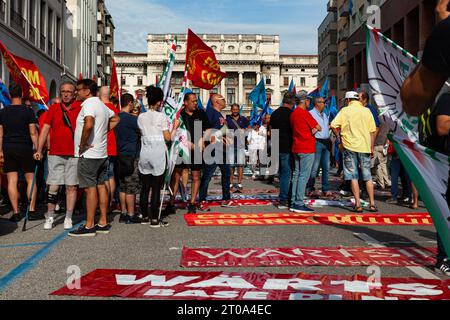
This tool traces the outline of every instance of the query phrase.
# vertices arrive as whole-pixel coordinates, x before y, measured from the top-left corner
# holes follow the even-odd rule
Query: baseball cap
[[[354,99],[359,100],[359,96],[357,92],[353,91],[348,91],[350,92],[346,92],[345,99]]]
[[[312,99],[312,97],[306,94],[302,94],[298,95],[299,100],[302,101],[308,100]]]

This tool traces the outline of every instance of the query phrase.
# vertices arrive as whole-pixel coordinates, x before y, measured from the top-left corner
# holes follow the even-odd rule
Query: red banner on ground
[[[367,266],[397,267],[414,266],[435,266],[435,259],[436,251],[433,247],[425,249],[412,247],[394,248],[350,248],[346,247],[322,248],[292,247],[294,248],[247,248],[233,249],[201,248],[195,249],[183,248],[181,263],[182,267],[190,268],[233,267],[280,267],[303,266],[323,266],[344,267]]]
[[[359,276],[347,277],[324,275],[290,274],[250,273],[195,272],[160,271],[105,270],[96,270],[81,278],[81,289],[73,289],[64,287],[51,294],[60,295],[98,297],[111,297],[186,300],[333,300],[409,300],[418,299],[437,300],[450,299],[450,281],[415,279],[380,278]]]
[[[433,226],[432,220],[428,213],[406,214],[318,214],[270,213],[248,214],[233,214],[212,213],[208,214],[187,214],[183,217],[189,226],[247,226],[282,225],[372,225],[421,226]]]

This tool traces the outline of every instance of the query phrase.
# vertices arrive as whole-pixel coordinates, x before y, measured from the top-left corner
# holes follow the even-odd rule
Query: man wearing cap
[[[379,211],[375,205],[374,191],[371,173],[371,157],[374,153],[374,146],[377,128],[371,111],[363,106],[359,99],[358,93],[352,91],[346,93],[345,97],[348,106],[340,111],[330,126],[338,140],[340,148],[343,152],[344,176],[345,180],[351,180],[352,191],[356,201],[354,210],[358,213],[363,212],[361,204],[359,183],[358,185],[359,176],[358,167],[360,167],[362,174],[362,179],[366,182],[366,186],[370,201],[369,212],[375,212]]]
[[[292,195],[290,211],[297,213],[309,213],[314,211],[306,206],[304,200],[306,187],[310,177],[315,158],[316,146],[316,142],[315,133],[322,131],[321,127],[311,114],[308,111],[310,104],[310,97],[306,95],[302,95],[300,98],[300,103],[296,110],[291,114],[291,125],[293,132],[293,139],[292,152],[294,156],[295,167],[292,182]]]

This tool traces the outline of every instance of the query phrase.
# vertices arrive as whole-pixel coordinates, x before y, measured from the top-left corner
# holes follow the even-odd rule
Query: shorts
[[[127,157],[119,157],[117,162],[119,175],[120,187],[121,192],[130,195],[134,195],[140,193],[140,186],[139,175],[138,160],[133,157]]]
[[[363,181],[372,181],[371,168],[371,154],[353,152],[346,149],[343,153],[343,158],[344,178],[346,181],[351,180],[360,180],[359,169],[362,173],[362,177]]]
[[[115,177],[115,172],[117,160],[117,157],[113,156],[109,156],[111,157],[108,157],[108,163],[106,176],[106,180],[109,180]]]
[[[18,172],[22,171],[24,173],[35,173],[36,163],[33,156],[33,150],[28,148],[24,149],[13,149],[9,148],[4,150],[4,163],[3,172],[6,173]]]
[[[47,184],[51,186],[60,186],[64,185],[69,186],[75,186],[79,184],[77,171],[78,167],[78,158],[72,157],[64,156],[48,155],[48,169],[49,171],[47,180]]]
[[[79,188],[89,188],[94,187],[105,184],[107,175],[108,163],[108,159],[88,159],[81,157],[78,162],[78,170]]]
[[[227,150],[227,154],[228,164],[232,167],[244,167],[246,161],[245,148],[236,149],[232,148],[231,148]]]
[[[181,161],[181,163],[176,165],[175,168],[177,169],[184,170],[199,171],[203,170],[204,166],[202,154],[197,154],[197,158],[200,158],[201,155],[202,163],[193,163],[191,162],[195,162],[195,153],[191,151],[189,159],[189,163],[184,163],[180,156],[178,157],[177,162],[178,164],[178,161]]]

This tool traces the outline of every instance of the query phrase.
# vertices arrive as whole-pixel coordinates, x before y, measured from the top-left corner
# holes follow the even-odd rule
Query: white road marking
[[[410,267],[405,267],[408,269],[419,276],[420,277],[424,279],[429,279],[442,280],[434,274],[425,269],[426,268],[409,266]],[[385,248],[388,247],[382,244],[382,243],[366,234],[362,233],[354,233],[354,236],[364,241],[370,246],[374,247],[375,248]]]

